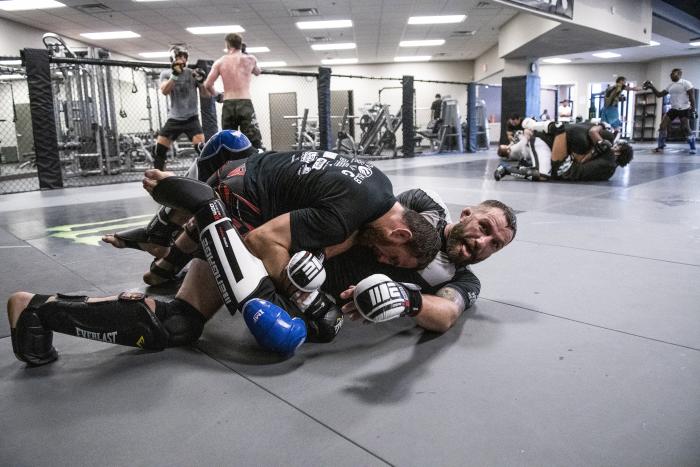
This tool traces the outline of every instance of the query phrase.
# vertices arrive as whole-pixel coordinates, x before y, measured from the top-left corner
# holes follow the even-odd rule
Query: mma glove
[[[604,156],[612,150],[612,143],[607,140],[603,139],[595,143],[594,147],[593,156],[596,157]]]
[[[646,90],[652,88],[653,84],[650,80],[643,81],[642,88]]]
[[[171,64],[171,79],[175,80],[179,79],[179,74],[180,76],[183,71],[183,64],[179,62],[176,61]]]
[[[203,84],[206,78],[206,73],[200,68],[195,68],[192,73],[192,75],[197,84]]]
[[[353,291],[353,298],[356,309],[368,322],[382,322],[405,316],[415,317],[420,311],[422,306],[422,297],[419,286],[415,284],[397,282],[392,280],[384,274],[374,274],[364,279],[358,283]]]
[[[689,118],[694,120],[698,118],[698,114],[696,109],[692,107],[691,107],[689,111]]]
[[[215,97],[216,102],[219,103],[223,103],[224,101],[224,93],[218,93]]]
[[[292,285],[296,290],[304,292],[312,292],[318,290],[322,285],[326,278],[326,272],[323,265],[324,257],[322,252],[314,253],[302,250],[296,253],[291,257],[286,269],[286,273],[289,280]]]
[[[308,342],[329,342],[333,340],[342,326],[343,322],[342,312],[329,295],[319,290],[326,278],[326,272],[323,266],[324,254],[319,252],[315,253],[304,251],[299,251],[292,256],[286,268],[287,276],[292,286],[291,295],[292,300],[302,313],[307,326]]]

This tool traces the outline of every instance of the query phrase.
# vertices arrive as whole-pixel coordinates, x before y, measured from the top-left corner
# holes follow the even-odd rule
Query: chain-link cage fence
[[[39,189],[33,146],[33,132],[26,75],[19,58],[3,58],[0,67],[0,193],[6,193],[30,191]]]
[[[351,153],[364,158],[387,158],[402,155],[403,135],[401,129],[402,95],[402,80],[398,78],[380,78],[333,74],[331,80],[331,117],[333,131],[332,140],[335,150],[342,153]]]
[[[251,94],[257,123],[262,139],[262,145],[265,149],[279,151],[289,151],[299,149],[318,149],[320,144],[318,121],[318,103],[317,78],[311,74],[300,76],[287,72],[271,70],[266,70],[260,75],[252,79]],[[217,111],[221,122],[222,105],[217,105]],[[246,132],[245,128],[240,127],[241,131]],[[247,133],[248,138],[253,139],[251,135]]]
[[[466,121],[467,113],[467,83],[456,83],[432,81],[414,80],[415,102],[415,118],[416,134],[419,138],[418,143],[422,151],[443,152],[464,150],[463,140],[467,137]]]
[[[160,70],[133,66],[57,63],[52,66],[52,86],[59,155],[65,187],[95,185],[141,180],[145,169],[152,167],[157,133],[167,119],[168,101],[158,90]],[[168,169],[183,174],[195,158],[195,151],[192,143],[185,134],[172,143],[168,156]]]

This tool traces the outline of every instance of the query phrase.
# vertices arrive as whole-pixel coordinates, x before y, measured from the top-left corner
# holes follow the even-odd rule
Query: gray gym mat
[[[493,181],[492,173],[498,162],[492,152],[379,161],[375,164],[389,172],[396,191],[418,186],[439,191],[455,219],[464,204],[491,198],[503,200],[519,211],[519,232],[513,245],[474,268],[483,285],[478,304],[444,335],[424,333],[405,318],[381,325],[347,324],[334,344],[306,344],[288,361],[259,349],[240,318],[221,310],[207,326],[197,347],[152,353],[56,335],[61,358],[50,366],[28,370],[12,356],[9,338],[0,339],[0,463],[4,465],[331,465],[482,466],[486,465],[649,466],[695,466],[700,458],[700,400],[700,328],[697,314],[700,301],[699,204],[700,158],[676,155],[652,156],[641,149],[630,166],[608,184],[533,183],[519,180]],[[22,194],[31,214],[17,210],[11,194],[0,198],[0,244],[30,248],[0,248],[3,301],[14,288],[111,293],[126,289],[146,290],[140,278],[150,262],[147,253],[78,244],[69,239],[50,237],[47,227],[153,214],[153,207],[135,183],[130,186],[102,187],[92,203],[75,191],[47,196]]]

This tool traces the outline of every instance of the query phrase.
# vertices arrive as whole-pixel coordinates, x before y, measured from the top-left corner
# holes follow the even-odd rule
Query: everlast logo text
[[[110,343],[116,343],[117,332],[108,332],[102,333],[89,331],[76,327],[75,330],[75,336],[98,341]]]

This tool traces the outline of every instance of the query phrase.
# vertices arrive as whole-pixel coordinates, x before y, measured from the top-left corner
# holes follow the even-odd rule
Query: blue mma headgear
[[[258,152],[252,145],[250,141],[244,134],[237,130],[222,130],[210,138],[201,150],[197,159],[198,173],[198,179],[205,182],[212,173],[213,173],[227,161],[243,159]]]

